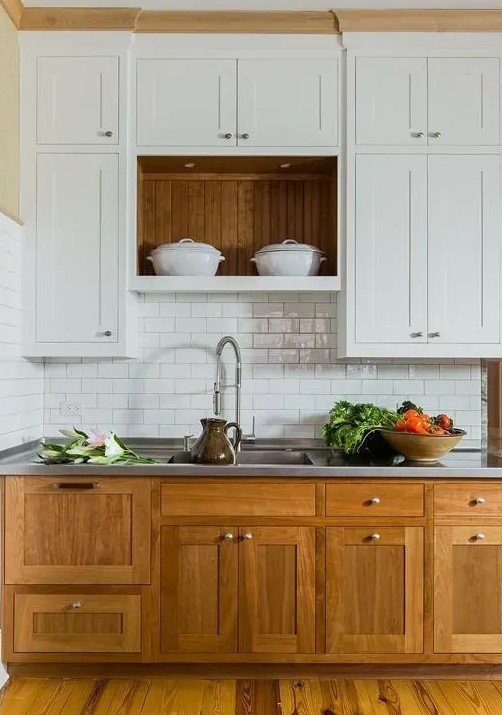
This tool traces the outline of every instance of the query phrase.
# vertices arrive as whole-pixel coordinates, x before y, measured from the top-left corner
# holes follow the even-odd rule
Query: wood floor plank
[[[40,715],[52,695],[55,694],[60,687],[60,681],[51,679],[36,680],[26,679],[18,679],[9,684],[2,699],[0,713],[7,715]]]
[[[66,680],[62,679],[59,683],[59,687],[54,694],[50,697],[40,715],[61,715],[63,712],[66,715],[80,715],[84,712],[94,690],[96,681],[90,679],[84,680]]]
[[[295,715],[316,715],[323,712],[323,693],[318,680],[283,680],[279,681],[280,699],[282,706],[282,712],[285,714],[295,713]]]
[[[113,679],[107,682],[105,687],[102,691],[99,699],[91,710],[87,709],[86,715],[138,715],[142,709],[150,687],[150,680],[138,680]]]
[[[208,680],[204,690],[202,702],[202,715],[235,715],[236,707],[236,685],[235,681],[229,680]]]
[[[274,680],[238,680],[236,691],[236,715],[278,715],[284,715],[287,711],[281,708],[279,704],[280,700],[279,683]]]

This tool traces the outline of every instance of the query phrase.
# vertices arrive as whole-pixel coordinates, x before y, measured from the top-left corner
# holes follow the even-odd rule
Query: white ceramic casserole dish
[[[189,238],[184,238],[175,243],[161,245],[154,249],[146,259],[152,263],[156,275],[163,276],[215,276],[220,263],[225,260],[220,251],[208,244],[195,241]]]
[[[259,276],[315,276],[319,274],[321,263],[327,259],[323,252],[315,246],[300,243],[292,239],[287,239],[279,244],[270,244],[257,251],[251,261],[255,263]]]

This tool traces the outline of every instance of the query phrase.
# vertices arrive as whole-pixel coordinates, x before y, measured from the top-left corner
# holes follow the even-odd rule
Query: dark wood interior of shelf
[[[151,263],[146,260],[152,249],[161,244],[175,242],[184,237],[211,244],[223,253],[226,260],[220,266],[219,275],[254,275],[256,270],[250,260],[256,250],[270,243],[277,243],[289,238],[321,248],[329,259],[322,265],[322,275],[336,275],[337,179],[337,166],[335,157],[139,157],[138,165],[138,274],[153,275]]]

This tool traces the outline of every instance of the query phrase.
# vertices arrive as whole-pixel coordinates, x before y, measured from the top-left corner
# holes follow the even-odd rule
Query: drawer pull
[[[378,497],[372,497],[372,498],[368,500],[368,504],[371,505],[377,505],[381,503],[381,499]]]
[[[99,488],[100,484],[96,482],[76,482],[58,482],[53,484],[53,489],[66,490],[74,490],[87,491]]]
[[[482,533],[478,533],[474,535],[473,538],[476,541],[482,541],[486,539],[486,535]]]
[[[71,606],[72,609],[78,609],[82,608],[83,605],[81,601],[76,601],[72,603]]]
[[[381,539],[381,535],[378,533],[373,533],[367,538],[372,541],[378,541]]]
[[[252,540],[253,538],[252,534],[250,533],[244,533],[242,537],[243,540]]]
[[[472,500],[472,504],[477,505],[481,505],[485,504],[486,501],[484,497],[477,497]]]
[[[231,533],[227,533],[223,536],[223,540],[226,541],[233,541],[234,537],[235,536]]]

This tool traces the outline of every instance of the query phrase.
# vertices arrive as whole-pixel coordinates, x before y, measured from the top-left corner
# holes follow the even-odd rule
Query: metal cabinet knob
[[[436,139],[442,138],[440,137],[442,136],[441,132],[437,131],[429,133],[429,137]]]
[[[414,138],[419,139],[424,138],[425,135],[424,132],[420,131],[418,132],[411,132],[411,137]]]
[[[482,533],[476,533],[473,538],[477,541],[477,540],[481,541],[486,539],[486,535]]]
[[[440,332],[436,331],[434,332],[430,332],[427,337],[434,338],[440,337]]]
[[[378,541],[381,539],[381,535],[378,533],[372,533],[369,537],[370,540],[374,541]]]
[[[112,331],[108,330],[105,331],[96,333],[97,336],[100,337],[111,337],[112,335]]]
[[[233,541],[234,537],[235,536],[231,533],[226,533],[223,538],[226,541]]]
[[[224,139],[228,140],[232,139],[233,135],[233,134],[228,132],[224,134]]]
[[[411,338],[419,338],[423,337],[423,332],[419,331],[420,332],[412,332],[410,335]]]
[[[377,505],[381,503],[381,499],[378,497],[374,497],[369,500],[369,504],[372,505]]]
[[[81,601],[76,601],[72,603],[71,606],[72,609],[78,609],[82,608],[82,604],[83,605]]]
[[[244,533],[242,537],[243,540],[252,540],[253,537],[251,533]]]
[[[110,138],[113,136],[113,132],[110,130],[108,130],[104,132],[104,136]]]
[[[481,505],[485,504],[485,498],[480,496],[481,497],[476,497],[473,501],[475,505]]]
[[[247,133],[242,133],[241,135],[240,133],[240,138],[244,139],[245,140],[249,139],[249,136],[251,136]]]

